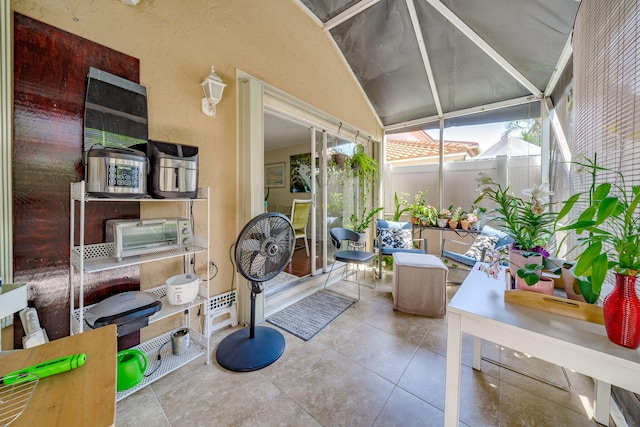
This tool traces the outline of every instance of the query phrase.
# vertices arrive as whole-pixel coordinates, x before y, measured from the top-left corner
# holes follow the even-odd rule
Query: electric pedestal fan
[[[216,358],[221,366],[232,371],[251,371],[263,368],[276,361],[284,353],[285,341],[280,332],[272,328],[255,326],[255,307],[256,295],[262,292],[264,288],[263,282],[270,280],[279,274],[290,260],[294,249],[295,240],[293,227],[288,218],[278,213],[265,213],[254,218],[243,228],[237,239],[235,249],[235,260],[239,273],[251,282],[251,322],[250,327],[236,331],[221,341],[217,349]]]

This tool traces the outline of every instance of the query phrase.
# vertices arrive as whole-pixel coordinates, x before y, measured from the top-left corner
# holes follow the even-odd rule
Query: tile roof
[[[392,134],[387,135],[386,144],[386,161],[388,162],[424,159],[426,163],[433,159],[437,159],[439,155],[439,141],[435,140],[424,131],[411,132]],[[473,157],[479,155],[479,145],[477,142],[459,141],[450,141],[444,140],[444,146],[445,156],[458,155],[462,157]]]

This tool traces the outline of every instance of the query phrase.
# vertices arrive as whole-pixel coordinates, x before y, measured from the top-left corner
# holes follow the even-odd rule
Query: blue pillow
[[[508,245],[514,242],[513,237],[504,231],[496,229],[488,225],[486,225],[482,228],[481,235],[496,237],[498,239],[495,245],[496,248],[500,248],[504,246]]]
[[[408,229],[412,229],[413,227],[411,223],[412,222],[400,222],[381,219],[377,219],[376,222],[376,228],[385,228]]]

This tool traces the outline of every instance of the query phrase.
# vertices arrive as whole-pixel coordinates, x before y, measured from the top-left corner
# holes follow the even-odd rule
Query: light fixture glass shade
[[[214,67],[212,64],[210,73],[201,83],[205,96],[201,101],[201,106],[203,113],[209,116],[215,117],[216,111],[216,105],[221,99],[226,85],[214,71]]]

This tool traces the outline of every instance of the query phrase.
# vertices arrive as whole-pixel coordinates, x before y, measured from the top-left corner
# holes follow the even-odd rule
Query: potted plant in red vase
[[[635,284],[640,266],[640,217],[636,211],[640,202],[640,185],[627,186],[623,176],[620,172],[598,166],[594,155],[594,159],[574,163],[591,174],[592,184],[589,191],[572,195],[566,202],[558,217],[559,222],[576,206],[580,208],[581,215],[558,230],[573,231],[578,235],[575,249],[583,249],[577,257],[574,272],[580,290],[586,301],[592,303],[597,302],[608,272],[612,270],[615,276],[615,288],[603,299],[603,313],[608,337],[612,342],[628,348],[638,348],[640,344],[640,305]],[[604,172],[617,177],[616,183],[603,182],[597,185],[596,172]]]

